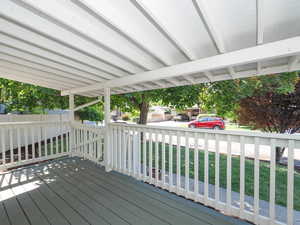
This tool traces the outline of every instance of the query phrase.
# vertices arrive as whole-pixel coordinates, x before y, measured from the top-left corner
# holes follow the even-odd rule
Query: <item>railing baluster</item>
[[[149,146],[149,171],[150,183],[152,183],[153,176],[152,172],[153,166],[153,160],[152,156],[153,146],[153,136],[152,129],[149,134],[149,143],[150,141]]]
[[[64,151],[64,143],[63,134],[62,127],[62,123],[60,122],[59,126],[60,124],[60,153],[63,153]]]
[[[194,187],[195,199],[196,201],[199,194],[199,150],[198,135],[196,132],[194,135]]]
[[[21,160],[21,147],[20,132],[20,127],[18,127],[16,128],[17,134],[17,142],[18,156],[17,162],[19,163]]]
[[[46,129],[47,129],[45,125],[44,130],[44,152],[45,150],[44,155],[45,156],[47,157],[48,155],[48,151],[47,146],[48,148],[47,141],[47,133]]]
[[[9,130],[10,145],[10,163],[13,163],[14,162],[14,158],[13,145],[13,129],[11,126]]]
[[[172,143],[175,138],[175,136],[173,136],[170,132],[169,139],[169,190],[172,191],[173,183],[173,143]]]
[[[131,175],[132,173],[132,140],[131,129],[128,129],[128,174]]]
[[[38,156],[39,158],[42,157],[42,150],[41,152],[42,148],[41,150],[42,146],[42,129],[40,125],[38,128]]]
[[[227,179],[226,184],[227,188],[226,192],[226,196],[227,212],[230,213],[231,211],[231,207],[232,195],[231,191],[232,187],[231,178],[232,174],[231,167],[232,169],[232,164],[231,147],[231,136],[229,135],[227,135]]]
[[[204,204],[207,204],[208,200],[209,188],[209,157],[208,146],[207,133],[205,133],[204,136],[204,155],[205,153],[204,158]]]
[[[142,169],[141,170],[142,163],[141,165],[142,159],[142,152],[141,145],[142,147],[141,136],[142,138],[141,134],[141,130],[139,129],[136,131],[138,132],[137,136],[138,140],[138,145],[137,143],[138,147],[138,179],[141,179],[142,177],[141,171]]]
[[[70,145],[72,145],[69,143],[70,139],[70,135],[71,135],[69,130],[67,126],[66,127],[66,152],[70,152],[71,153]]]
[[[122,170],[124,174],[125,173],[126,175],[127,171],[126,165],[127,159],[127,155],[126,151],[127,153],[126,137],[126,130],[124,127],[122,130],[122,150],[123,148],[122,153],[122,166],[123,164],[122,168],[123,166]]]
[[[295,144],[294,140],[289,140],[288,143],[288,167],[287,194],[287,223],[288,225],[292,225],[294,220],[294,177],[294,150]]]
[[[164,132],[162,132],[162,183],[164,188],[166,185],[166,159],[165,149],[166,145],[165,147],[166,143],[166,136]]]
[[[181,144],[181,137],[179,132],[177,132],[177,143],[176,160],[176,166],[177,164],[176,171],[176,191],[178,195],[180,193],[181,183],[181,148],[180,150]]]
[[[219,189],[220,183],[219,185],[220,177],[220,168],[219,170],[220,164],[220,139],[219,134],[215,134],[215,197],[216,207],[218,207],[218,204],[220,200],[220,193]]]
[[[158,140],[159,138],[159,134],[157,133],[155,133],[155,185],[158,185],[159,177],[159,151],[158,146],[159,148],[159,142],[158,144],[159,140]]]
[[[121,143],[122,131],[120,127],[118,127],[117,131],[118,141],[117,139],[118,147],[118,167],[117,165],[118,171],[122,171],[122,151],[121,147],[122,145]]]
[[[53,154],[53,136],[51,133],[50,140],[50,153],[52,157]]]
[[[189,188],[189,168],[190,164],[189,159],[189,139],[187,132],[185,134],[185,193],[186,197],[188,196]]]
[[[254,164],[254,222],[257,223],[258,223],[259,209],[259,154],[259,138],[257,137],[255,137],[254,142],[254,149],[255,153]]]
[[[35,159],[36,158],[35,151],[35,136],[34,127],[32,126],[30,127],[31,133],[31,137],[32,143],[31,148],[32,146],[32,159]]]
[[[28,144],[29,130],[27,126],[25,126],[23,131],[25,132],[23,133],[24,135],[25,152],[25,160],[27,161],[29,159],[28,154]]]
[[[147,145],[146,147],[147,143],[147,135],[146,130],[143,130],[143,177],[144,181],[146,180],[147,176]]]
[[[1,137],[2,147],[1,145],[2,149],[2,163],[4,167],[6,164],[6,147],[5,138],[6,134],[5,136],[5,130],[6,132],[5,128],[2,128],[1,131]]]
[[[132,151],[133,165],[133,169],[132,173],[135,178],[136,176],[137,172],[136,168],[137,170],[137,150],[136,135],[136,131],[137,130],[133,129],[132,142]]]
[[[270,201],[269,210],[270,224],[273,224],[275,220],[275,198],[276,198],[275,194],[276,176],[276,139],[271,139],[270,144],[270,151],[271,156],[270,167],[270,198],[269,196]]]
[[[240,217],[243,218],[244,208],[245,210],[245,204],[244,200],[245,196],[244,197],[245,193],[245,138],[244,136],[240,136]]]
[[[117,169],[118,153],[118,148],[117,150],[118,146],[117,133],[117,129],[113,128],[112,127],[113,141],[112,140],[113,148],[113,168],[116,169]]]

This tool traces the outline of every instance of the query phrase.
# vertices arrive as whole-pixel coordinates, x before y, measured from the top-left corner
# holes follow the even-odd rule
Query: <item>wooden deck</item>
[[[129,224],[144,225],[148,224],[159,225],[176,224],[180,225],[235,224],[248,224],[244,222],[230,217],[225,216],[211,209],[179,197],[175,195],[136,180],[130,177],[119,174],[115,172],[105,173],[104,169],[88,161],[75,158],[66,158],[34,166],[26,167],[14,170],[0,175],[0,225],[42,225],[46,224],[61,225],[111,224],[116,225]]]

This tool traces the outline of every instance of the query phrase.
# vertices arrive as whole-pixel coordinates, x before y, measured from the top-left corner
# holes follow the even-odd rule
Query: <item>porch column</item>
[[[110,130],[109,126],[110,122],[110,88],[104,88],[104,108],[105,130],[105,134],[104,153],[104,158],[105,168],[106,172],[112,171],[111,170],[110,166],[111,162],[111,154],[110,135]]]
[[[70,125],[69,142],[69,150],[71,154],[71,156],[74,156],[75,150],[74,146],[75,142],[74,143],[75,138],[74,131],[72,127],[72,123],[74,122],[74,96],[75,95],[71,94],[69,96],[69,117]]]

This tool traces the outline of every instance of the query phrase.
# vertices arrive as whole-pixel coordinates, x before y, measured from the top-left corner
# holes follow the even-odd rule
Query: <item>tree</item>
[[[45,110],[58,109],[68,109],[68,96],[61,96],[60,91],[19,82],[0,78],[0,103],[7,105],[7,112],[32,113],[45,113]],[[103,116],[101,116],[101,108],[104,103],[98,103],[98,104],[83,109],[79,111],[79,113],[81,120],[92,120],[96,121],[103,120]],[[81,96],[75,96],[75,105],[80,105],[94,100],[97,98],[93,98]]]
[[[199,102],[199,92],[201,89],[201,85],[194,85],[192,86],[186,86],[155,90],[150,91],[146,91],[134,93],[112,96],[112,106],[120,108],[122,111],[131,112],[135,110],[139,111],[139,119],[138,124],[147,124],[147,118],[149,110],[151,103],[160,103],[166,106],[169,106],[180,109],[187,107],[193,106]]]
[[[211,83],[204,84],[199,97],[201,102],[201,108],[209,112],[214,112],[221,116],[225,117],[229,116],[236,120],[237,118],[236,110],[238,110],[239,106],[239,101],[244,98],[250,97],[256,95],[263,95],[269,92],[280,93],[280,94],[292,92],[294,89],[298,79],[298,72],[293,72],[291,73],[285,73],[274,75],[270,75],[247,78],[241,79],[229,80]]]
[[[257,95],[245,98],[240,101],[240,107],[238,113],[239,122],[243,124],[252,126],[257,129],[260,129],[267,132],[271,132],[292,134],[300,131],[300,82],[298,82],[296,86],[295,91],[291,93],[283,94],[271,92],[266,93],[262,95]],[[279,162],[284,152],[285,148],[276,147],[276,161]]]

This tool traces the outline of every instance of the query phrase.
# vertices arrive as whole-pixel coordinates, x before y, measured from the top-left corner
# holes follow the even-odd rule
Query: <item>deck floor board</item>
[[[0,177],[0,213],[1,225],[24,225],[28,224],[33,225],[45,225],[49,224],[70,225],[84,225],[91,224],[104,225],[108,224],[117,225],[146,225],[150,224],[157,225],[200,225],[211,224],[215,225],[246,224],[245,222],[225,216],[213,210],[201,205],[179,197],[175,195],[116,172],[105,173],[104,168],[100,167],[89,161],[76,158],[63,158],[65,159],[56,160],[33,166],[24,167],[8,172]]]

